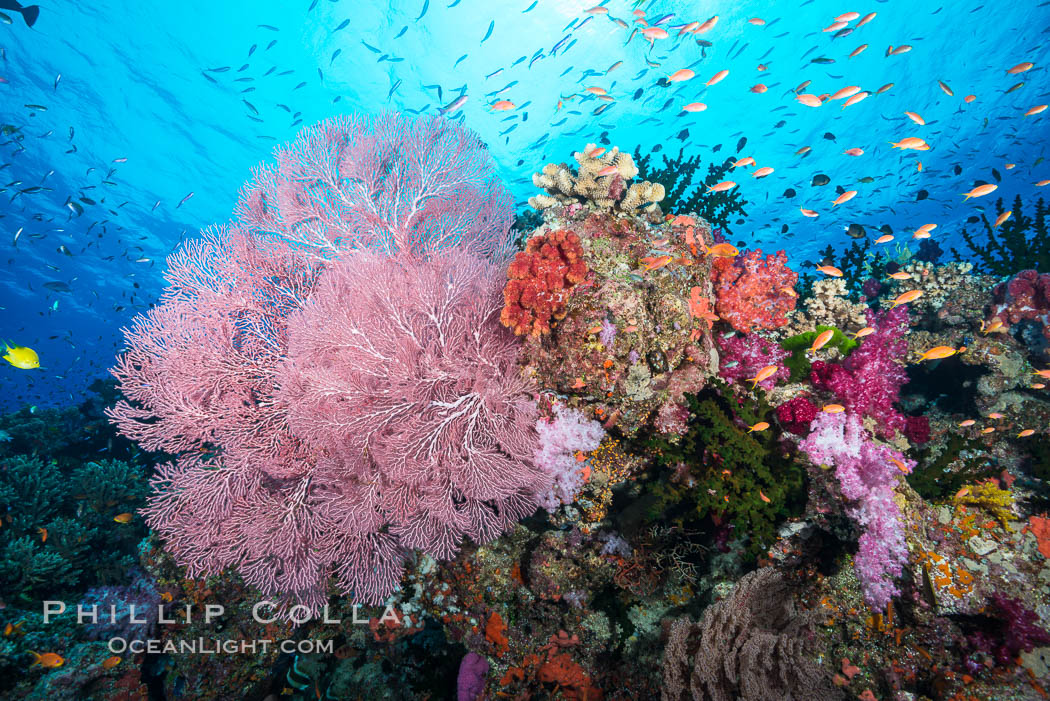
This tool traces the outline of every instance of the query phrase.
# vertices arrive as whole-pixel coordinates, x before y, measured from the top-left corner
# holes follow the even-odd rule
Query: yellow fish
[[[770,423],[762,421],[764,422],[759,422],[749,427],[748,433],[753,432],[760,432],[765,430],[769,428]]]
[[[12,347],[5,342],[6,354],[1,357],[16,368],[28,370],[40,368],[39,358],[36,352],[31,348],[19,346]]]
[[[133,519],[133,515],[130,513],[123,513],[114,517],[113,521],[123,524],[127,524]]]
[[[837,404],[828,404],[823,406],[822,411],[831,414],[837,413],[841,413],[845,411],[845,407],[841,405]]]
[[[832,266],[824,265],[816,266],[816,270],[833,277],[842,277],[843,275],[842,271],[836,267]]]
[[[30,650],[30,652],[35,658],[33,665],[39,664],[46,668],[57,668],[62,666],[66,660],[56,653],[50,653],[39,654]]]
[[[856,332],[857,333],[852,334],[855,339],[859,339],[870,335],[875,332],[875,328],[868,326],[870,327],[865,327]]]

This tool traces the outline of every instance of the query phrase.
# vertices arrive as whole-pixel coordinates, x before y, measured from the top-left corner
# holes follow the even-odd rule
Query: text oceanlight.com
[[[202,638],[191,640],[161,640],[155,639],[141,640],[116,637],[109,640],[108,647],[113,654],[131,653],[164,654],[266,654],[273,647],[284,653],[296,653],[301,654],[324,653],[331,654],[334,650],[334,640],[274,640],[270,639],[248,640],[225,640]]]

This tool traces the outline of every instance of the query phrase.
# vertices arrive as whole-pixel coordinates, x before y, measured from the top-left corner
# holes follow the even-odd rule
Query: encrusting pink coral
[[[771,390],[777,382],[783,382],[789,380],[790,372],[783,363],[791,354],[774,342],[753,334],[735,335],[727,339],[723,336],[718,337],[717,342],[720,349],[720,376],[730,382],[753,379],[765,367],[776,366],[775,373],[757,383],[757,385],[765,390]]]

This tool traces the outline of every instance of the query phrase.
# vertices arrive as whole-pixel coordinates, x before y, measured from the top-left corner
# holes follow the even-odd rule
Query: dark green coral
[[[1046,216],[1048,208],[1042,197],[1036,202],[1034,216],[1025,216],[1022,210],[1022,201],[1019,194],[1014,200],[1011,217],[996,228],[985,213],[980,214],[983,231],[983,244],[978,238],[980,232],[971,233],[965,228],[959,231],[970,253],[965,259],[956,248],[952,250],[956,260],[971,260],[976,271],[1001,276],[1009,276],[1027,268],[1042,271],[1050,270],[1050,234],[1047,227]],[[995,203],[995,215],[1000,215],[1005,211],[1001,197]]]
[[[775,525],[784,518],[800,514],[804,504],[804,470],[779,440],[779,431],[773,426],[763,431],[749,431],[749,427],[760,422],[771,422],[772,408],[764,401],[734,395],[726,384],[716,380],[698,395],[686,395],[691,415],[687,433],[675,444],[658,435],[650,439],[649,447],[657,456],[657,479],[651,486],[652,501],[648,510],[650,519],[690,528],[709,518],[720,524],[733,523],[736,537],[748,536],[751,554],[759,554],[775,540]]]
[[[727,233],[732,233],[731,223],[734,219],[748,215],[744,209],[747,204],[737,188],[722,192],[712,193],[708,188],[727,179],[734,159],[728,158],[720,164],[711,163],[708,167],[708,173],[702,182],[694,182],[702,162],[700,156],[684,157],[684,148],[674,160],[663,155],[663,166],[659,168],[652,165],[652,154],[642,154],[639,146],[634,153],[634,159],[639,171],[638,178],[663,185],[666,193],[660,204],[664,211],[678,213],[694,213],[702,217],[715,228],[720,228]]]

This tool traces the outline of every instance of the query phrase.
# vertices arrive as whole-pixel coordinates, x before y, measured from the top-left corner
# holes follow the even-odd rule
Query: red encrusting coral
[[[587,267],[582,258],[583,251],[578,234],[564,230],[557,230],[528,239],[525,251],[516,254],[507,271],[508,281],[504,289],[505,304],[500,317],[502,323],[513,330],[515,334],[538,336],[551,331],[550,321],[564,318],[565,304],[569,290],[575,285],[583,281],[587,273]]]
[[[732,257],[716,257],[711,264],[716,300],[716,311],[721,318],[729,323],[739,332],[747,333],[753,330],[779,328],[787,323],[786,314],[795,308],[796,296],[792,289],[797,281],[797,274],[788,267],[786,253],[781,250],[775,255],[767,255],[763,260],[761,248]]]

